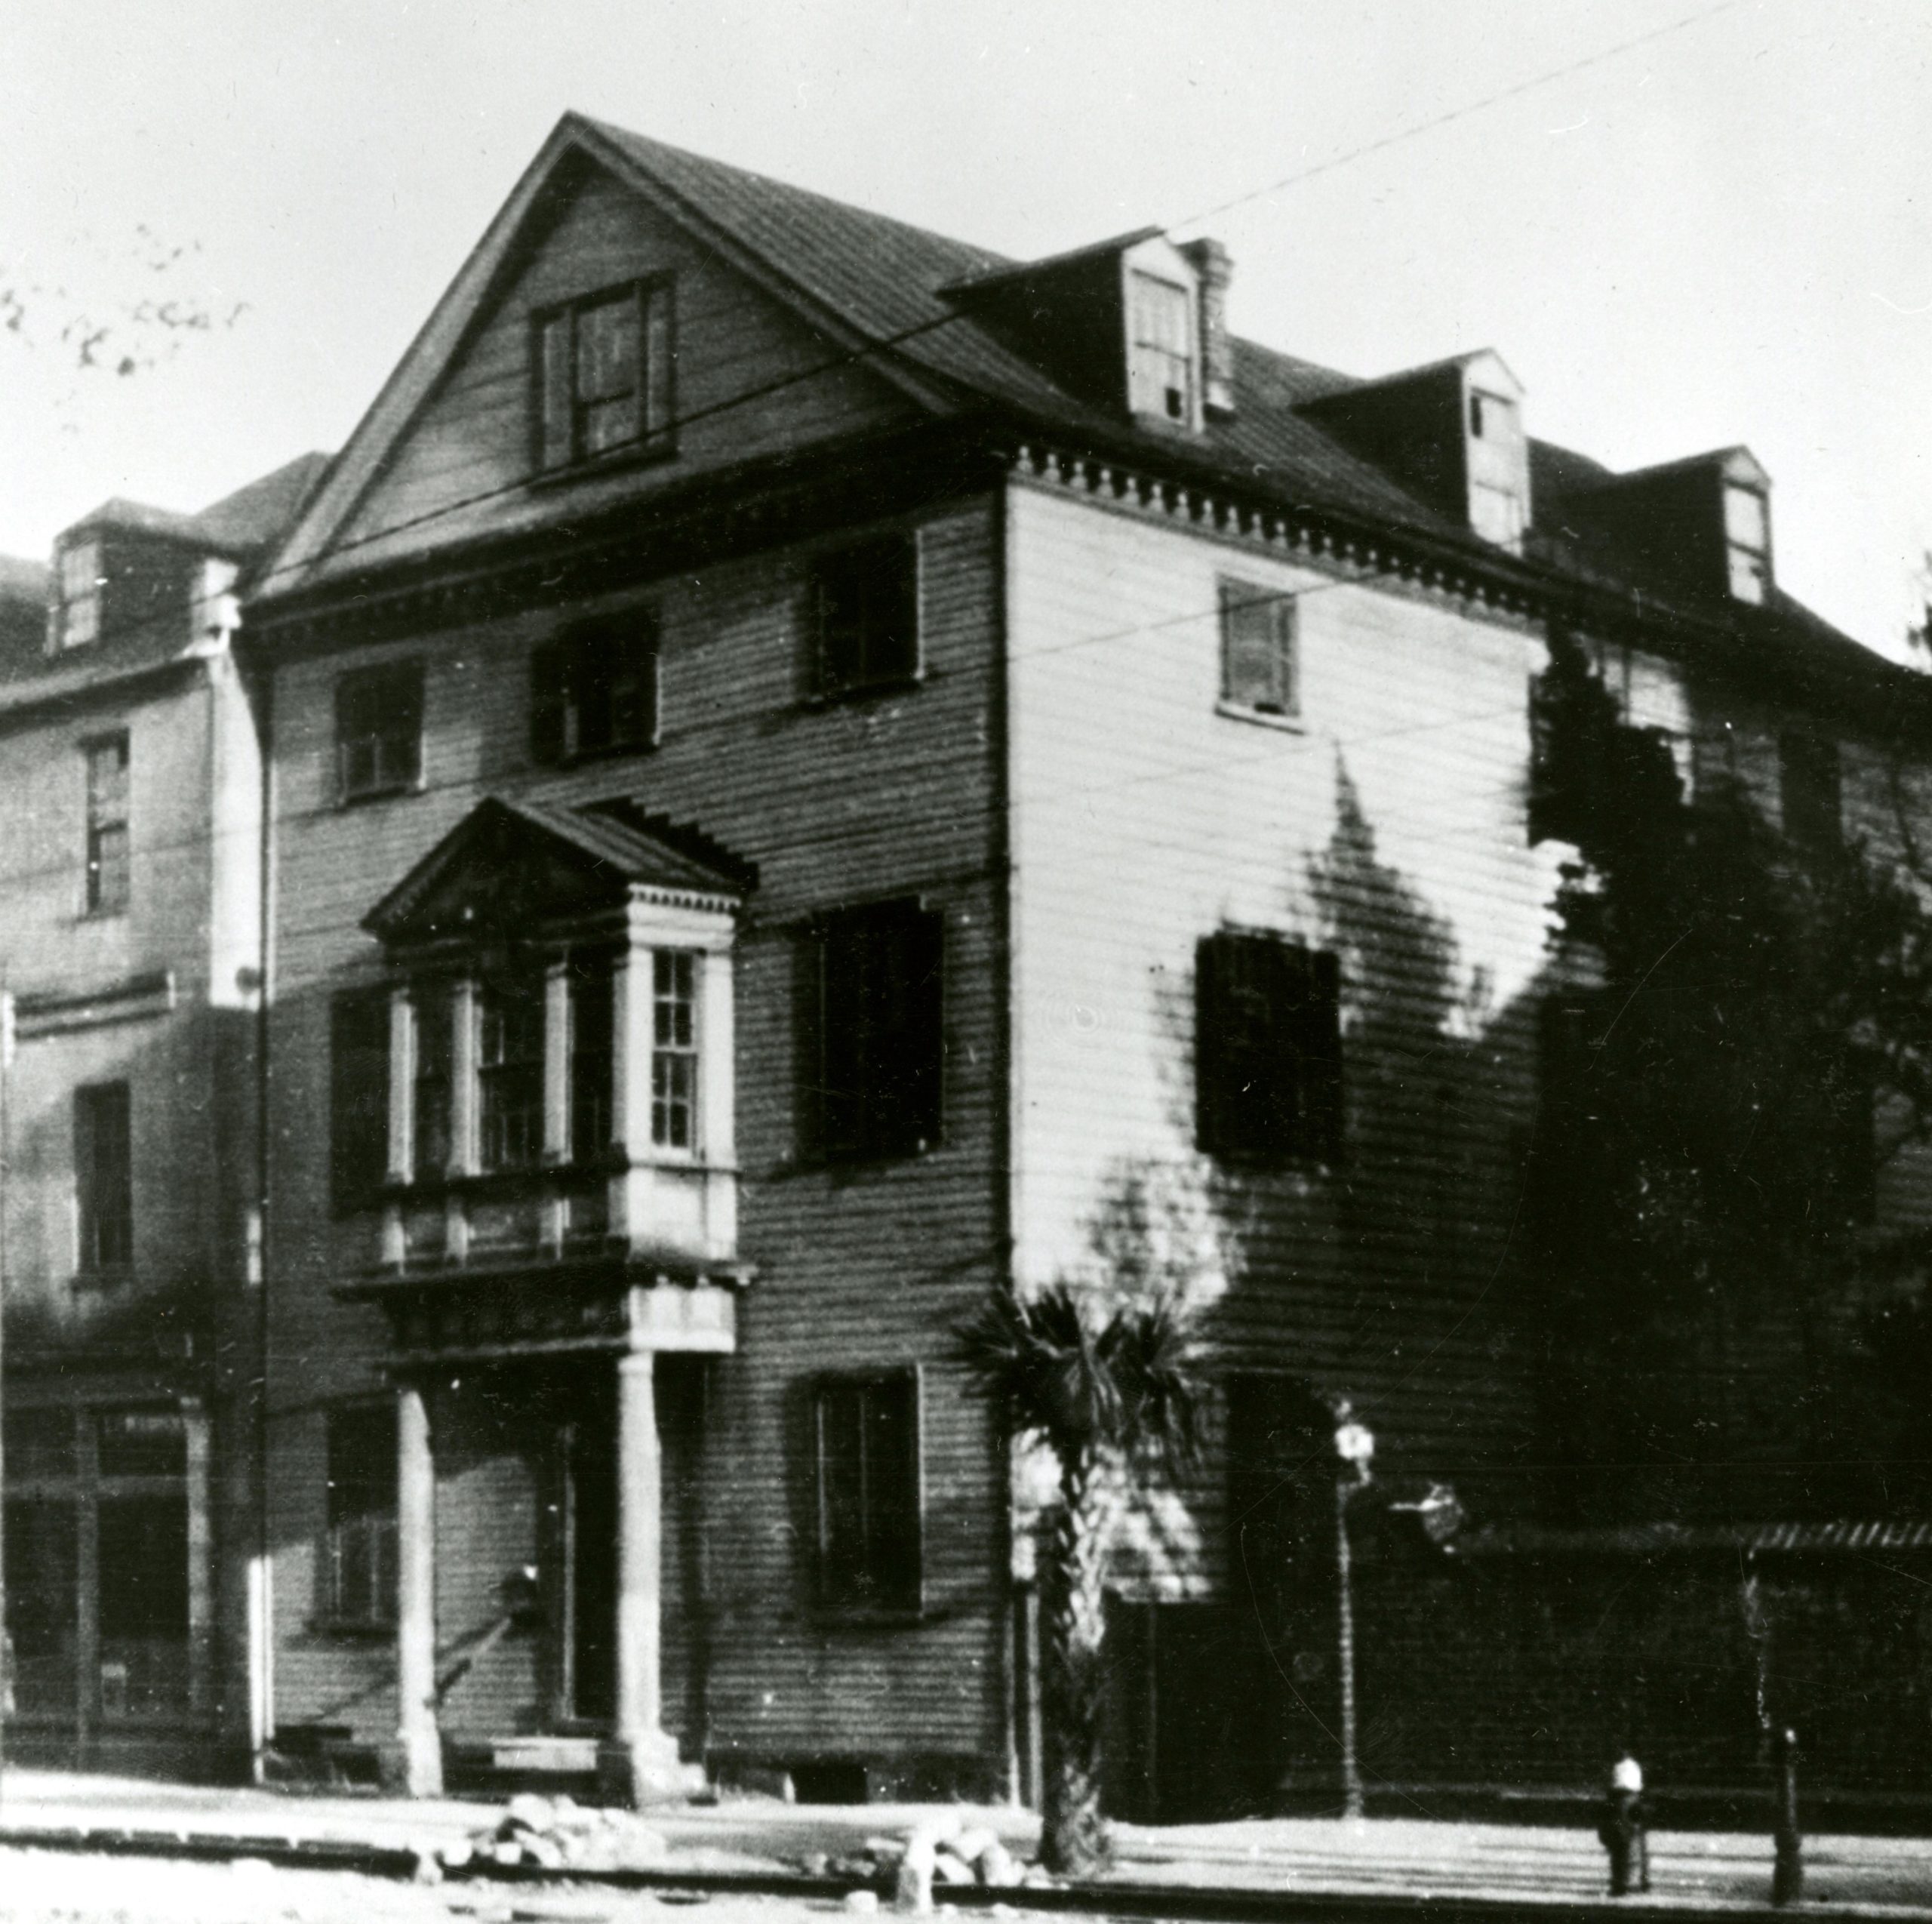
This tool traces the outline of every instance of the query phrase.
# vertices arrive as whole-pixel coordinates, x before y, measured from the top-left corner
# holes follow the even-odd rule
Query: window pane
[[[819,1527],[817,1589],[820,1602],[832,1607],[901,1609],[916,1608],[921,1598],[917,1381],[911,1371],[877,1378],[825,1382],[814,1397],[814,1436]]]
[[[75,1096],[75,1157],[79,1265],[85,1272],[125,1267],[132,1259],[132,1242],[128,1087],[123,1082],[81,1089]]]
[[[919,670],[917,546],[907,537],[892,537],[857,545],[822,559],[817,571],[820,683],[822,692],[835,693],[910,679]]]
[[[1765,500],[1757,491],[1736,486],[1727,486],[1724,490],[1724,520],[1727,539],[1762,554],[1768,547],[1767,511]]]
[[[448,1171],[451,1148],[454,1045],[454,1005],[446,991],[432,985],[417,988],[413,994],[415,1061],[413,1125],[414,1174],[418,1180],[441,1176]]]
[[[423,682],[420,663],[405,663],[352,673],[341,678],[337,688],[337,746],[340,792],[346,799],[413,787],[420,775]]]
[[[1294,606],[1291,596],[1246,583],[1226,582],[1222,586],[1222,625],[1224,699],[1265,713],[1288,714],[1294,711]]]
[[[612,980],[607,965],[599,963],[572,977],[571,1001],[571,1152],[577,1159],[594,1155],[608,1146],[611,1137],[614,1073]]]
[[[1129,276],[1130,404],[1136,412],[1155,414],[1183,423],[1192,417],[1192,301],[1187,289],[1137,272]]]
[[[572,331],[570,318],[567,314],[551,316],[540,325],[538,340],[540,404],[539,463],[546,469],[565,465],[573,457],[572,438],[574,417],[571,358]]]
[[[829,1155],[883,1156],[916,1153],[938,1141],[941,1117],[943,1051],[942,965],[943,926],[942,916],[909,903],[891,903],[833,918],[823,940],[820,1030],[822,1147]]]
[[[639,383],[640,339],[637,298],[629,291],[622,297],[580,310],[577,319],[575,391],[578,409],[580,453],[587,457],[634,441],[639,434],[641,398]]]
[[[697,1086],[696,1020],[696,958],[691,952],[658,950],[653,956],[654,1028],[652,1134],[654,1144],[687,1150],[696,1145],[695,1113]]]
[[[485,987],[481,1000],[479,1032],[478,1078],[480,1152],[481,1166],[488,1170],[526,1166],[538,1160],[542,1147],[544,990],[541,977],[530,977]]]

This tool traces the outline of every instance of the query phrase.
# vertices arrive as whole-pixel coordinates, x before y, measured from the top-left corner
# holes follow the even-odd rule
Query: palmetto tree
[[[1027,1300],[1000,1288],[958,1333],[961,1355],[983,1390],[1003,1401],[1014,1434],[1038,1436],[1057,1461],[1060,1488],[1042,1556],[1044,1733],[1046,1744],[1041,1860],[1049,1870],[1088,1875],[1106,1861],[1109,1839],[1100,1808],[1106,1575],[1115,1501],[1126,1475],[1190,1453],[1202,1388],[1186,1317],[1171,1295],[1126,1302],[1060,1283]]]

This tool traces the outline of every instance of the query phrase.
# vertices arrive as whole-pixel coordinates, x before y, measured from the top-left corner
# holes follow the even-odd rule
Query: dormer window
[[[1165,419],[1182,426],[1192,426],[1195,417],[1192,294],[1188,288],[1146,272],[1131,269],[1128,275],[1130,347],[1130,404],[1134,413]]]
[[[1727,482],[1724,491],[1724,522],[1730,593],[1734,599],[1758,605],[1765,601],[1770,578],[1768,503],[1764,494],[1757,488]]]
[[[100,637],[103,572],[101,543],[95,538],[73,542],[63,550],[60,560],[60,600],[58,641],[62,648],[72,648],[93,642]]]
[[[534,452],[539,471],[549,473],[634,451],[669,453],[672,444],[673,285],[666,278],[613,288],[537,315],[534,325]]]

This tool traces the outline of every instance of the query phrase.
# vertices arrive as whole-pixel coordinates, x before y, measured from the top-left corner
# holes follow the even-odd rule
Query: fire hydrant
[[[1772,1903],[1779,1907],[1795,1904],[1802,1899],[1804,1877],[1797,1798],[1798,1738],[1794,1729],[1780,1727],[1772,1739],[1772,1759],[1775,1775],[1774,1860]]]
[[[1610,1895],[1617,1897],[1650,1890],[1647,1838],[1642,1801],[1644,1784],[1641,1767],[1627,1752],[1615,1763],[1610,1773],[1604,1813],[1598,1833],[1610,1859]]]

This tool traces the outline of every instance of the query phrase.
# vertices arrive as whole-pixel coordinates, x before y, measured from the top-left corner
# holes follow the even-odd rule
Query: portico
[[[366,1263],[338,1288],[384,1311],[396,1423],[398,1719],[387,1773],[412,1795],[441,1793],[446,1747],[441,1707],[453,1675],[451,1639],[487,1642],[512,1630],[537,1634],[545,1682],[536,1722],[594,1750],[601,1785],[627,1802],[678,1793],[688,1775],[663,1725],[664,1495],[661,1358],[723,1357],[736,1348],[736,1296],[749,1278],[736,1253],[731,952],[735,914],[750,874],[702,839],[623,810],[543,811],[493,800],[480,805],[367,919],[388,962],[388,1122],[386,1174],[365,1219]],[[438,1624],[441,1433],[485,1381],[494,1422],[515,1433],[546,1492],[519,1556],[502,1571],[492,1624]]]

